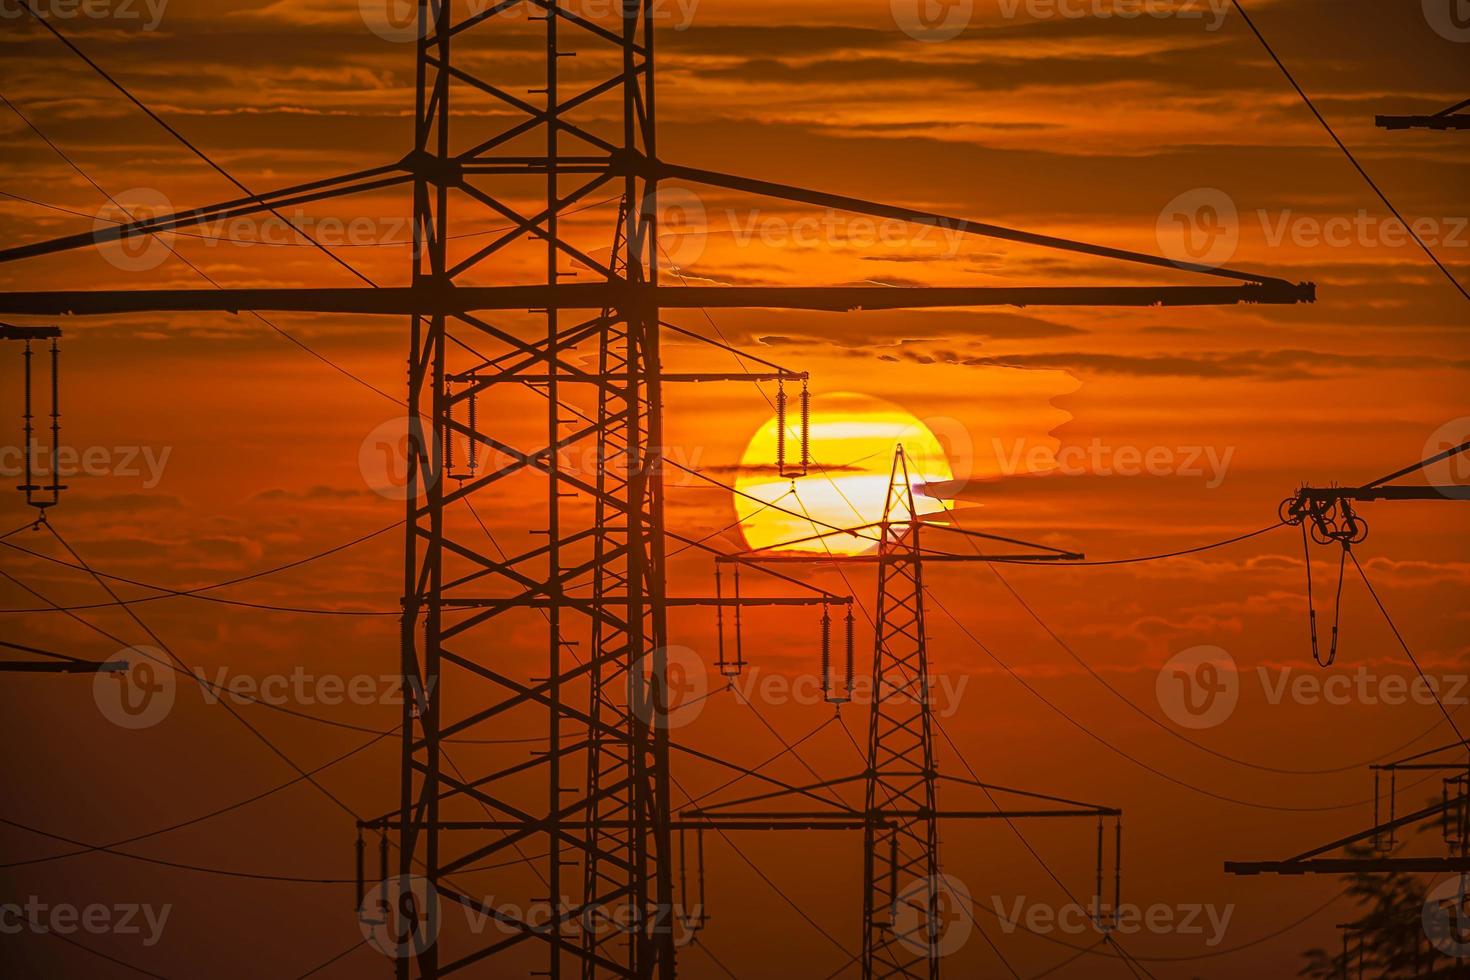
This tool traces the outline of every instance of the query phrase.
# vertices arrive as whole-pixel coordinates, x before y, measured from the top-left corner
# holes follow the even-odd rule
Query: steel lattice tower
[[[864,809],[870,814],[895,814],[893,827],[881,831],[871,820],[864,833],[866,887],[863,908],[863,976],[938,978],[939,958],[931,952],[939,937],[937,772],[934,759],[920,532],[907,463],[902,448],[896,455],[878,535],[878,596]],[[905,934],[897,921],[900,906],[909,905],[920,935]]]
[[[843,596],[774,600],[670,595],[667,582],[662,458],[665,388],[670,382],[794,380],[805,376],[767,363],[768,372],[674,375],[663,366],[664,311],[715,308],[845,311],[950,307],[1290,304],[1313,301],[1314,286],[1195,264],[666,162],[657,147],[656,0],[625,0],[605,18],[583,15],[554,0],[500,0],[457,14],[450,0],[419,0],[413,147],[399,160],[263,194],[249,191],[222,203],[0,250],[0,264],[395,188],[411,189],[416,252],[408,286],[21,291],[0,293],[0,314],[36,316],[269,311],[408,318],[409,451],[400,668],[407,684],[397,808],[362,825],[379,842],[384,926],[402,942],[398,976],[432,978],[529,962],[545,977],[675,977],[672,834],[682,829],[863,829],[868,833],[869,879],[933,867],[934,785],[930,740],[895,699],[876,718],[873,751],[885,760],[866,814],[846,811],[780,820],[690,811],[674,817],[668,707],[668,609],[679,605],[830,604]],[[801,286],[674,286],[661,281],[657,213],[659,186],[669,179],[806,205],[934,226],[998,240],[1213,279],[1210,285]],[[897,692],[924,672],[922,618],[917,523],[892,521],[882,555],[885,579],[884,679]],[[543,69],[528,99],[507,89],[509,68],[471,42],[510,33],[504,23],[513,13],[531,14],[531,43]],[[521,858],[537,880],[514,885],[519,906],[548,905],[551,917],[537,923],[471,895],[467,877],[502,858]],[[545,748],[526,761],[456,761],[507,729],[545,734]],[[535,544],[503,550],[479,518],[476,503],[522,509]],[[604,192],[623,203],[591,241],[568,226]],[[441,902],[493,922],[495,936],[431,921]],[[461,256],[450,243],[488,218],[512,228]],[[893,944],[875,934],[887,892],[869,897],[866,945],[876,960]],[[572,82],[562,66],[570,55],[614,67],[598,80]],[[535,251],[536,276],[509,283],[510,256]],[[532,665],[507,638],[518,634],[543,652]],[[593,928],[615,909],[632,913],[626,928]],[[882,833],[893,826],[904,847],[884,857]],[[598,462],[589,468],[566,462],[585,447]],[[591,366],[574,353],[579,344],[597,345]]]

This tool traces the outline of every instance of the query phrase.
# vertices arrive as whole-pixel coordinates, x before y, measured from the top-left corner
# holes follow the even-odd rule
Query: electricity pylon
[[[662,453],[666,388],[683,380],[787,381],[805,376],[770,363],[759,372],[680,374],[667,370],[662,345],[667,311],[722,307],[846,311],[979,306],[1186,306],[1312,303],[1316,288],[1266,275],[1205,266],[666,162],[658,149],[656,0],[627,0],[603,14],[577,12],[557,0],[501,0],[458,15],[450,1],[418,0],[414,144],[397,160],[263,194],[245,188],[230,201],[0,250],[0,263],[126,241],[393,188],[411,192],[415,243],[411,282],[399,286],[21,291],[0,293],[0,314],[36,316],[269,311],[408,318],[408,466],[401,663],[405,684],[398,808],[364,826],[381,834],[382,887],[398,889],[388,911],[408,940],[397,945],[399,977],[439,978],[484,964],[533,961],[551,978],[674,977],[672,855],[672,756],[685,752],[668,738],[668,610],[679,605],[838,602],[844,597],[776,599],[673,596],[667,588]],[[698,287],[666,284],[657,244],[660,185],[670,179],[1211,279],[1210,284],[915,287]],[[458,53],[497,32],[496,41],[543,59],[540,85],[528,99],[507,89],[500,60]],[[454,758],[507,730],[545,732],[546,746],[530,762],[459,767]],[[495,907],[472,894],[478,867],[522,850],[537,880],[494,889],[508,904]],[[505,550],[480,527],[476,505],[538,514],[526,529],[538,542]],[[448,928],[429,942],[420,892],[496,924],[493,937]],[[607,189],[623,202],[617,217],[586,233],[565,219]],[[487,219],[514,227],[482,245],[451,251]],[[508,636],[529,637],[544,654],[533,668],[507,644]],[[535,249],[537,274],[512,281],[513,256]],[[631,927],[598,930],[606,912],[631,909]],[[593,446],[596,472],[583,472],[564,457]],[[589,71],[608,74],[575,82],[565,66],[573,53]],[[532,31],[503,28],[516,12],[532,13]],[[514,426],[535,418],[540,433],[528,441]],[[596,345],[592,368],[576,357],[577,345]],[[534,923],[524,911],[545,905],[551,915]],[[617,244],[607,262],[594,258],[611,238]]]
[[[800,797],[861,780],[864,793],[864,869],[862,977],[937,979],[943,954],[942,904],[950,887],[941,873],[938,846],[941,821],[1075,817],[1099,819],[1097,899],[1101,916],[1103,851],[1101,820],[1111,817],[1116,823],[1114,862],[1116,887],[1121,846],[1121,810],[940,775],[935,759],[929,654],[925,618],[924,566],[930,562],[1076,561],[1083,555],[969,531],[924,519],[917,510],[907,459],[901,445],[896,451],[881,522],[831,531],[717,561],[758,566],[782,563],[877,564],[878,578],[866,771],[862,775],[817,784],[798,791]],[[939,786],[945,782],[1042,801],[1052,806],[1025,810],[944,811],[939,807]],[[969,554],[925,549],[924,535],[938,532],[1032,549],[1024,554]],[[822,546],[833,536],[872,538],[877,549],[860,555],[794,553],[783,549]],[[753,803],[765,804],[786,794],[772,793],[690,811],[688,817],[731,817]],[[846,700],[833,676],[825,650],[823,688],[836,704]],[[849,658],[847,686],[850,695],[852,666]]]

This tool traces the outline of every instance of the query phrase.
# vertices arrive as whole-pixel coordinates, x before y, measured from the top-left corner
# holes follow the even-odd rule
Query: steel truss
[[[994,305],[1212,305],[1311,303],[1315,287],[1253,273],[1176,263],[1164,258],[668,163],[658,155],[654,0],[626,0],[605,18],[587,17],[556,0],[500,0],[457,15],[451,2],[418,0],[414,147],[399,160],[335,177],[1,251],[5,263],[400,187],[412,191],[415,247],[411,284],[400,288],[0,291],[0,313],[53,316],[188,311],[289,311],[410,317],[408,371],[409,456],[401,663],[406,685],[398,807],[360,828],[379,840],[379,895],[360,897],[364,914],[399,940],[398,977],[438,978],[470,970],[527,966],[550,978],[675,977],[673,834],[691,829],[864,829],[869,849],[868,966],[890,956],[881,877],[933,869],[934,779],[930,733],[894,701],[875,714],[874,754],[908,738],[876,767],[867,812],[721,817],[711,812],[674,816],[670,752],[690,753],[669,741],[669,609],[681,605],[842,604],[839,595],[779,599],[670,596],[667,585],[662,460],[666,384],[690,381],[800,380],[806,375],[764,362],[762,373],[675,374],[663,368],[665,310],[736,307],[839,311]],[[659,184],[674,179],[797,203],[932,225],[999,240],[1209,278],[1211,284],[961,287],[686,287],[661,282],[657,209]],[[876,669],[893,693],[925,675],[917,561],[917,523],[883,547],[885,632]],[[529,99],[506,88],[501,59],[460,55],[488,37],[523,43],[545,69]],[[536,512],[531,538],[504,550],[481,522],[479,507]],[[528,760],[465,758],[506,733],[545,732],[546,745]],[[594,240],[579,240],[567,214],[590,209],[601,191],[623,202]],[[495,890],[521,912],[475,891],[483,867],[513,860],[534,872]],[[450,254],[454,229],[491,219],[514,227],[465,255]],[[604,77],[576,82],[565,67],[570,56],[609,67]],[[434,913],[441,903],[494,924],[489,935]],[[1020,815],[1116,815],[1116,811],[1047,799],[1067,806]],[[525,282],[500,282],[532,248],[539,273]],[[510,636],[533,636],[545,655],[529,665]],[[578,468],[568,458],[586,447],[596,464]],[[932,900],[918,927],[932,937]],[[478,104],[498,111],[461,114],[461,106]],[[519,13],[530,29],[506,26]],[[576,349],[595,345],[590,364]]]
[[[1097,899],[1101,911],[1103,854],[1102,821],[1109,817],[1117,823],[1114,859],[1116,888],[1121,845],[1121,810],[940,775],[935,761],[923,570],[929,560],[976,563],[1016,561],[1075,561],[1082,555],[928,522],[918,513],[904,449],[897,448],[881,523],[825,532],[762,552],[749,552],[719,560],[725,563],[756,566],[790,563],[876,563],[879,569],[866,769],[861,776],[827,782],[799,791],[802,796],[847,783],[863,783],[864,875],[862,977],[938,979],[942,955],[944,902],[950,899],[939,861],[939,827],[943,820],[1094,818],[1099,821]],[[1024,810],[945,811],[938,806],[941,781],[1046,803]],[[926,549],[923,534],[942,531],[993,544],[1017,545],[1031,550],[1018,554],[964,554]],[[791,795],[775,792],[691,811],[690,817],[770,816],[745,809]],[[837,556],[821,549],[826,538],[853,535],[874,540],[875,553]],[[806,553],[779,550],[805,547]],[[829,675],[823,687],[835,687]]]

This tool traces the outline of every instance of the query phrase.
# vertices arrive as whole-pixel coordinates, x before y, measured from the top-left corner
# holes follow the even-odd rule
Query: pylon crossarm
[[[21,326],[6,324],[0,324],[0,341],[25,341],[49,339],[58,339],[63,335],[59,327]]]
[[[650,168],[662,179],[679,179],[814,206],[906,221],[974,235],[1179,271],[1185,271],[1250,283],[1288,286],[1288,282],[1277,277],[1175,261],[1164,257],[1033,233],[982,222],[978,222],[905,207],[885,204],[778,183],[660,162]]]
[[[1447,131],[1470,129],[1470,115],[1463,111],[1470,106],[1470,98],[1432,114],[1379,115],[1374,118],[1377,127],[1389,130],[1424,129]]]
[[[0,648],[45,658],[41,660],[0,661],[0,673],[90,674],[127,672],[129,666],[126,661],[95,662],[71,656],[7,641],[0,641]]]
[[[1423,821],[1456,807],[1464,806],[1468,798],[1463,796],[1447,799],[1415,812],[1378,824],[1364,831],[1347,836],[1281,861],[1243,862],[1225,862],[1225,871],[1230,874],[1249,875],[1264,873],[1296,874],[1313,873],[1351,873],[1352,868],[1368,869],[1369,865],[1382,865],[1384,870],[1390,869],[1386,862],[1394,862],[1398,870],[1412,870],[1411,866],[1428,865],[1423,870],[1470,870],[1470,857],[1450,858],[1369,858],[1321,859],[1321,855],[1367,840],[1380,838],[1382,833]]]
[[[399,163],[339,176],[145,220],[102,225],[92,231],[0,250],[0,263],[59,253],[130,238],[155,235],[192,227],[207,222],[223,222],[264,212],[393,187],[413,181],[414,175]]]
[[[477,311],[576,310],[620,309],[645,297],[666,309],[756,308],[837,312],[980,307],[1079,306],[1100,307],[1219,306],[1246,303],[1292,304],[1315,301],[1314,287],[1261,285],[1218,286],[934,287],[727,287],[661,286],[613,282],[507,286],[419,286],[372,288],[185,289],[0,292],[0,314],[54,316],[170,312],[295,312],[384,316],[457,315]],[[77,244],[92,244],[90,234]]]

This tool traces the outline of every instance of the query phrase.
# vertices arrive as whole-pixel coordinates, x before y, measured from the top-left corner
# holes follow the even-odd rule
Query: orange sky
[[[1465,301],[1412,244],[1384,242],[1385,212],[1237,18],[1047,16],[1058,4],[980,4],[963,34],[928,44],[898,30],[888,4],[703,0],[670,10],[681,27],[661,35],[660,145],[664,159],[1150,252],[1177,247],[1173,212],[1227,199],[1237,216],[1219,262],[1319,285],[1316,306],[1185,310],[970,310],[832,315],[749,310],[684,315],[679,323],[813,375],[812,390],[883,398],[926,421],[949,450],[965,525],[1108,558],[1173,550],[1265,527],[1298,483],[1367,481],[1470,435]],[[1224,648],[1243,671],[1240,708],[1220,727],[1187,735],[1209,749],[1295,776],[1224,761],[1170,736],[1106,690],[1036,625],[988,568],[932,570],[932,671],[964,691],[943,726],[983,778],[1126,809],[1125,900],[1234,910],[1222,938],[1144,933],[1126,943],[1160,978],[1295,974],[1303,949],[1335,945],[1346,902],[1297,922],[1341,891],[1333,879],[1227,879],[1222,860],[1283,857],[1371,824],[1371,780],[1359,764],[1453,737],[1432,705],[1273,703],[1257,678],[1316,674],[1309,661],[1300,539],[1280,531],[1226,549],[1170,562],[1109,568],[1000,568],[1000,573],[1077,655],[1164,727],[1174,727],[1154,694],[1160,665],[1196,645]],[[105,572],[186,590],[321,551],[398,521],[401,507],[366,485],[360,450],[397,408],[247,317],[210,314],[83,319],[65,323],[65,438],[106,461],[74,479],[55,526]],[[412,48],[374,36],[352,0],[171,0],[159,20],[58,18],[57,26],[255,190],[400,158],[411,132]],[[87,679],[9,677],[0,686],[11,750],[0,754],[1,817],[92,844],[134,836],[278,786],[292,773],[246,730],[190,690],[160,726],[124,732],[98,714]],[[1470,207],[1463,136],[1374,130],[1375,112],[1430,112],[1463,98],[1470,81],[1464,35],[1437,33],[1419,4],[1342,0],[1255,0],[1258,25],[1402,213],[1422,226],[1460,282],[1470,281]],[[1192,281],[973,238],[953,239],[687,186],[665,246],[688,281],[715,284],[973,284]],[[299,976],[359,939],[349,887],[229,879],[96,854],[0,871],[0,900],[174,904],[160,943],[121,934],[77,939],[163,976]],[[0,92],[124,206],[184,208],[232,196],[231,188],[92,75],[50,35],[0,7]],[[798,917],[728,848],[711,853],[711,924],[681,974],[827,977],[859,943],[858,841],[739,842],[835,942]],[[397,662],[393,618],[308,616],[170,599],[138,611],[184,660],[209,674],[384,676]],[[1447,679],[1465,673],[1470,510],[1449,504],[1371,505],[1361,559],[1422,666]],[[351,876],[352,819],[300,785],[245,810],[126,849],[173,862],[326,878]],[[998,924],[992,900],[1058,904],[1061,891],[999,825],[946,829],[943,864],[977,896],[979,922],[1021,976],[1037,975],[1095,936],[1036,936]],[[105,200],[8,109],[0,108],[0,246],[90,230]],[[346,610],[392,610],[401,588],[398,536],[386,535],[318,564],[219,593],[235,600]],[[278,227],[217,229],[243,243],[175,237],[176,250],[223,285],[352,286],[351,277]],[[726,480],[771,409],[744,384],[674,391],[666,406],[672,456]],[[407,281],[406,191],[313,206],[302,219],[380,283]],[[407,333],[399,320],[280,315],[271,320],[366,381],[397,395]],[[0,266],[0,289],[202,286],[177,257],[131,264],[80,253]],[[678,738],[753,765],[781,749],[753,712],[729,694],[716,696]],[[103,659],[120,645],[59,614],[17,615],[37,598],[0,581],[0,637]],[[1348,582],[1339,673],[1408,676],[1402,654],[1361,585]],[[761,614],[749,625],[763,676],[809,676],[816,659],[816,614]],[[6,976],[135,976],[49,936],[0,936]],[[398,753],[391,738],[324,774],[323,783],[362,814],[392,806]],[[367,739],[248,706],[241,709],[304,766],[322,765]],[[730,496],[695,479],[668,489],[669,524],[692,538],[719,532],[736,518]],[[1090,829],[1037,826],[1025,834],[1077,894],[1091,894]],[[523,24],[466,50],[470,63],[512,88],[532,88],[540,65],[514,43]],[[107,597],[66,568],[5,553],[0,567],[58,602],[101,602]],[[854,772],[860,761],[835,723],[803,745],[803,756],[824,776]],[[507,547],[533,540],[525,499],[502,499],[481,514]],[[829,718],[824,705],[763,704],[760,713],[789,740]],[[397,723],[394,707],[309,705],[299,709],[379,731]],[[711,616],[683,610],[672,617],[673,640],[713,660]],[[0,824],[0,864],[72,849]],[[978,937],[944,964],[951,976],[1008,976]],[[671,339],[673,369],[732,370],[730,356]],[[712,588],[707,558],[676,558],[671,592],[700,595]],[[19,352],[1,350],[0,417],[18,417]],[[317,977],[386,976],[387,962],[359,949]],[[79,613],[128,644],[146,637],[120,612]],[[530,260],[514,258],[476,272],[480,283],[525,281]],[[590,247],[610,225],[607,204],[568,222]],[[1127,976],[1117,961],[1088,957],[1053,976]],[[14,492],[0,500],[0,534],[27,520]],[[1316,549],[1319,598],[1334,584],[1327,550]],[[606,68],[590,51],[567,70],[588,79]],[[508,756],[481,749],[460,764],[487,769]],[[812,582],[843,592],[833,572],[814,570]],[[851,581],[871,609],[871,572]],[[44,534],[12,539],[55,555]],[[941,769],[966,772],[946,742]],[[771,774],[809,778],[787,758]],[[691,791],[717,781],[691,771]],[[461,234],[495,226],[473,216]]]

